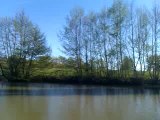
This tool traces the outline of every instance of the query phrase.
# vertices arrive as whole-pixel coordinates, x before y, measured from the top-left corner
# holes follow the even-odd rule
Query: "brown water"
[[[38,85],[18,86],[14,87],[14,86],[5,85],[0,85],[0,120],[160,120],[160,90],[134,89],[123,88],[111,87],[87,87],[83,86],[79,87],[73,86],[46,85]]]

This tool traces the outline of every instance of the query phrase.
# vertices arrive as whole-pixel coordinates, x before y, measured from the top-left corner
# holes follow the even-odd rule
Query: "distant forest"
[[[58,79],[62,79],[70,77],[94,79],[110,79],[129,80],[133,78],[138,78],[146,80],[158,80],[160,76],[160,29],[160,6],[154,2],[152,8],[149,9],[145,7],[137,7],[133,2],[127,3],[122,0],[114,0],[112,5],[103,8],[98,12],[86,12],[81,8],[75,8],[70,11],[66,18],[66,23],[63,28],[61,28],[58,34],[59,41],[61,42],[63,48],[62,52],[66,54],[64,57],[51,57],[51,49],[47,46],[45,34],[41,31],[39,27],[35,24],[26,16],[24,11],[19,12],[13,17],[0,17],[0,72],[3,79],[12,80],[27,80],[36,77],[36,78],[41,77],[45,78],[49,77]]]

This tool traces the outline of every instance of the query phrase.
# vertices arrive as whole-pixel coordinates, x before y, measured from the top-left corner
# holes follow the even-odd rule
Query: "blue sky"
[[[15,15],[18,12],[22,10],[24,10],[27,15],[33,22],[33,23],[38,24],[38,25],[41,29],[41,31],[45,33],[47,40],[48,45],[52,48],[52,55],[55,56],[63,55],[59,49],[61,49],[61,44],[57,36],[58,32],[62,29],[63,25],[65,25],[65,19],[70,10],[76,6],[84,8],[85,11],[98,11],[105,6],[109,6],[112,2],[112,0],[2,0],[4,1],[0,0],[1,1],[0,6],[0,17],[11,16],[11,17]],[[152,5],[152,1],[154,0],[133,0],[136,4],[142,6],[144,5],[149,7]]]

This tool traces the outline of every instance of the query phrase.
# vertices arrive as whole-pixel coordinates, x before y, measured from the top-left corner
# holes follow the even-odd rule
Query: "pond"
[[[103,87],[89,86],[55,85],[48,85],[50,84],[43,85],[39,84],[25,85],[4,85],[0,84],[0,120],[159,120],[160,116],[160,90],[158,89],[127,88],[113,87]]]

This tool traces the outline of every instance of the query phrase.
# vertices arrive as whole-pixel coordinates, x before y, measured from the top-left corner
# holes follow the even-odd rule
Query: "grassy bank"
[[[160,89],[160,81],[158,80],[153,80],[149,79],[149,74],[147,71],[142,77],[138,71],[137,73],[137,77],[132,77],[132,72],[126,72],[129,74],[125,75],[125,72],[123,76],[124,77],[117,77],[117,71],[109,71],[109,75],[112,77],[102,77],[106,75],[104,74],[97,74],[100,72],[95,72],[93,75],[89,74],[87,75],[83,69],[83,75],[81,76],[76,75],[76,73],[75,69],[71,68],[58,67],[56,68],[48,67],[41,69],[37,67],[36,67],[32,69],[31,73],[32,73],[30,77],[25,79],[20,77],[0,77],[0,80],[5,82],[14,83],[41,83],[60,84],[64,84],[83,85],[90,85],[113,86],[138,86],[142,87],[147,86],[158,86]],[[111,76],[112,75],[114,76]]]

